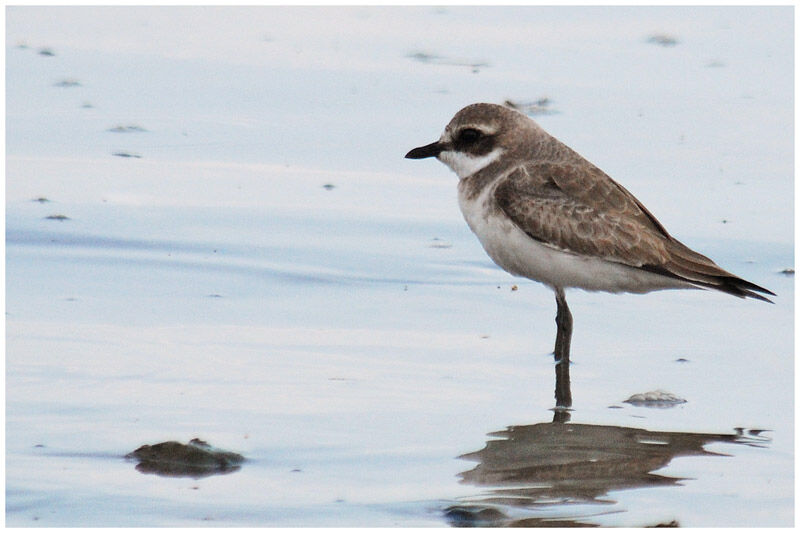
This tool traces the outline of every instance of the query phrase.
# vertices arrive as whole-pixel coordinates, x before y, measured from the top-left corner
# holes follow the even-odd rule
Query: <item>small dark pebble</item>
[[[38,53],[42,56],[51,57],[56,55],[54,51],[52,49],[48,48],[41,48]]]
[[[301,473],[302,471],[302,470],[298,468],[295,468],[290,471],[293,473]]]
[[[322,186],[322,187],[327,190],[333,190],[335,187],[335,185],[330,183],[327,183]]]
[[[792,276],[795,274],[795,270],[792,268],[786,268],[782,270],[781,269],[780,273],[787,276]]]
[[[45,220],[54,220],[63,221],[70,220],[70,218],[65,215],[59,214],[55,214],[57,215],[50,215],[46,217],[45,216]]]
[[[116,152],[112,153],[113,156],[129,158],[142,158],[142,156],[141,155],[127,152],[123,152],[119,151],[121,152]]]
[[[679,358],[675,360],[675,362],[684,363],[690,362],[688,361],[690,360],[683,358]]]
[[[38,444],[34,445],[34,448],[43,448],[46,446],[43,444]]]
[[[39,197],[32,200],[30,201],[41,203],[46,203],[51,201],[48,198],[44,197]]]

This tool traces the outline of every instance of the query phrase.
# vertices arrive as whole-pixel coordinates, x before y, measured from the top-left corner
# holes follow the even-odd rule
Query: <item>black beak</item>
[[[405,155],[405,158],[412,159],[420,159],[437,156],[444,150],[444,146],[439,141],[420,147],[414,148]]]

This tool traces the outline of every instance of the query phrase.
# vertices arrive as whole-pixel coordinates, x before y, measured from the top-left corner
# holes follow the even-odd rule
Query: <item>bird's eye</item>
[[[473,143],[482,137],[483,135],[479,130],[472,128],[468,128],[463,130],[459,134],[459,141],[466,143]]]

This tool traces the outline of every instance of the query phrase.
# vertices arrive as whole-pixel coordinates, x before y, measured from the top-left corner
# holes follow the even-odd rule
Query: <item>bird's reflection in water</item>
[[[483,449],[459,457],[478,463],[474,468],[460,474],[463,483],[488,488],[480,496],[467,499],[445,510],[448,521],[455,526],[520,526],[573,527],[599,525],[591,519],[610,510],[590,510],[577,504],[616,504],[607,494],[611,491],[649,487],[678,485],[682,479],[654,473],[671,462],[674,457],[720,455],[703,449],[706,444],[720,442],[765,446],[768,440],[757,431],[738,430],[730,434],[712,434],[650,431],[627,427],[563,423],[568,414],[557,409],[555,422],[509,427],[505,430],[489,434],[495,440],[489,440]],[[675,521],[664,524],[640,524],[645,525],[678,525]]]

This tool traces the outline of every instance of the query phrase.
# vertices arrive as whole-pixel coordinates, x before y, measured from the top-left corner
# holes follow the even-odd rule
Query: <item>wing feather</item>
[[[530,163],[513,170],[497,184],[494,194],[498,205],[515,224],[533,239],[563,251],[605,259],[684,281],[700,287],[711,288],[742,297],[751,297],[770,301],[752,291],[774,294],[768,290],[740,278],[724,270],[707,257],[692,250],[672,237],[651,213],[629,192],[601,171],[584,160],[584,164],[554,163]]]

